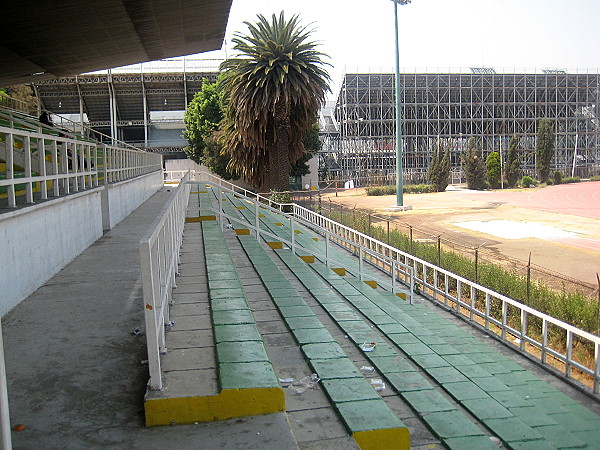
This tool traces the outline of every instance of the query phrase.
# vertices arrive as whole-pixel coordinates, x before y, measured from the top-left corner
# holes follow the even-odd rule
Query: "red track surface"
[[[470,192],[463,195],[483,195],[487,201],[507,203],[512,206],[583,217],[600,219],[600,181],[552,186],[530,192],[506,192],[480,193]]]
[[[502,192],[502,191],[482,193],[470,191],[463,196],[485,196],[485,200],[489,202],[505,203],[512,206],[541,211],[596,219],[600,219],[600,181],[552,186],[530,192]],[[600,240],[578,237],[570,237],[566,238],[552,238],[548,240],[565,244],[588,250],[600,252]],[[600,223],[597,224],[600,230]]]

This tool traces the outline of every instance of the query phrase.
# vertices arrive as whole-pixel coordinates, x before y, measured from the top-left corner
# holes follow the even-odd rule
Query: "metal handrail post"
[[[223,203],[222,189],[219,188],[218,193],[219,222],[221,230],[222,231],[223,231],[224,225],[223,210],[222,201]]]
[[[8,450],[12,449],[11,433],[9,409],[6,375],[2,329],[1,324],[0,325],[0,420],[1,424],[3,449]]]
[[[255,203],[255,219],[256,233],[256,237],[259,242],[260,238],[260,218],[259,207],[258,198],[257,196],[257,200]]]
[[[291,237],[290,241],[292,242],[292,255],[296,255],[296,232],[294,224],[296,223],[296,222],[293,217],[290,216],[290,223]]]
[[[364,281],[363,270],[363,250],[362,246],[359,246],[359,271],[360,281]]]

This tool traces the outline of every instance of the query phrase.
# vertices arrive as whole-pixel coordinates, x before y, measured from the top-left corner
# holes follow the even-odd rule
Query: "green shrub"
[[[561,184],[563,179],[562,173],[559,171],[555,171],[553,175],[553,181],[555,185]]]
[[[575,183],[580,182],[580,177],[565,177],[564,179],[563,177],[562,183],[566,184],[571,183]]]
[[[420,184],[416,185],[404,185],[403,188],[403,192],[406,193],[427,193],[434,192],[435,190],[433,186],[429,184]]]
[[[593,181],[600,181],[600,175],[598,175],[590,177],[590,180]]]
[[[367,187],[366,186],[365,191],[368,196],[379,196],[384,195],[383,188],[384,187]]]
[[[370,187],[366,187],[365,190],[367,195],[369,196],[396,195],[396,188],[395,184],[390,186]],[[426,184],[421,184],[417,185],[403,185],[403,194],[422,193],[427,193],[434,192],[432,185]]]
[[[527,176],[523,176],[521,183],[522,187],[523,187],[527,188],[531,186],[534,186],[535,184],[534,180],[531,177]]]
[[[495,189],[501,186],[501,163],[500,154],[497,152],[493,152],[488,155],[486,161],[487,175],[489,184],[491,188]]]

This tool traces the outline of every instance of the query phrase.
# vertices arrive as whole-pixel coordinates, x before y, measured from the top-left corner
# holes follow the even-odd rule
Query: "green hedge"
[[[390,186],[366,187],[365,189],[368,196],[396,195],[396,188],[395,184]],[[416,193],[427,193],[434,192],[432,185],[424,184],[419,184],[417,185],[403,185],[403,193],[407,194]]]

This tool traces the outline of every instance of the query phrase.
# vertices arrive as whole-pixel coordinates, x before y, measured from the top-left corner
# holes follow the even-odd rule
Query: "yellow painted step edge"
[[[363,282],[368,285],[374,289],[376,289],[378,286],[377,282],[373,280],[368,280]]]
[[[345,276],[346,274],[346,269],[342,267],[340,268],[332,268],[332,270],[336,273],[341,276]]]
[[[315,257],[312,255],[301,255],[300,258],[306,263],[310,264],[315,262]]]
[[[406,293],[400,292],[401,293],[396,293],[396,297],[397,296],[402,299],[405,300],[407,299],[407,297]]]
[[[215,221],[217,216],[213,215],[203,215],[205,216],[191,217],[186,217],[185,222],[188,223],[192,223],[206,221]]]
[[[211,396],[200,396],[165,398],[147,399],[144,403],[146,426],[153,426],[217,421],[240,417],[269,414],[285,411],[285,396],[282,388],[274,387],[272,388],[228,389],[222,390],[219,394]]]
[[[410,433],[408,428],[391,428],[389,429],[384,429],[354,432],[353,437],[358,445],[363,450],[410,450]]]

